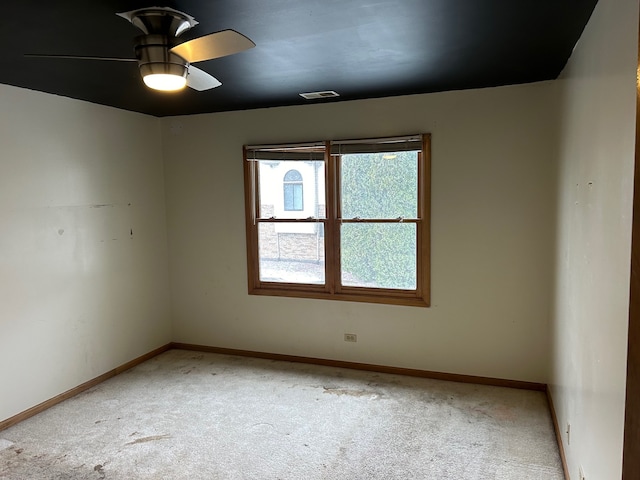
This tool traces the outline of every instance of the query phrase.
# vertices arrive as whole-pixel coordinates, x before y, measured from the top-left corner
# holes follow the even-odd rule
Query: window
[[[299,211],[303,210],[303,178],[299,171],[295,170],[289,170],[285,175],[283,180],[284,206],[284,210],[289,211]]]
[[[299,144],[246,146],[244,150],[249,294],[318,298],[422,306],[429,306],[430,135],[426,134],[404,137],[318,142]]]

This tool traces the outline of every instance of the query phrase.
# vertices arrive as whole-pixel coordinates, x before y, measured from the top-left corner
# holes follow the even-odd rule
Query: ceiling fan
[[[178,36],[198,24],[194,17],[187,14],[168,7],[151,7],[116,14],[127,20],[144,33],[136,38],[134,46],[135,58],[121,58],[86,56],[27,54],[27,56],[36,57],[133,62],[137,62],[144,83],[152,89],[164,91],[180,90],[186,86],[199,91],[207,90],[220,86],[221,82],[206,72],[191,65],[197,62],[214,59],[233,54],[255,47],[255,43],[240,33],[229,29],[209,34],[181,43],[177,40]]]

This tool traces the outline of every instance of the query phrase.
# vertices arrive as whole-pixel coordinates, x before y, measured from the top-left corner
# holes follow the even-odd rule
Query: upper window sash
[[[419,174],[423,145],[423,135],[412,135],[411,136],[356,140],[332,141],[330,148],[332,158],[336,159],[338,186],[336,193],[337,217],[341,222],[396,222],[417,221],[422,217],[419,198]],[[356,171],[361,175],[369,175],[379,179],[381,183],[363,182],[369,185],[368,204],[363,204],[357,195],[355,198],[351,192],[358,190],[360,181],[357,177],[353,178]],[[414,191],[413,204],[406,204],[411,199],[404,196],[400,204],[392,203],[393,193],[399,190],[404,191]],[[377,195],[380,200],[380,210],[370,204],[370,195]],[[405,172],[408,176],[397,177],[398,172]]]

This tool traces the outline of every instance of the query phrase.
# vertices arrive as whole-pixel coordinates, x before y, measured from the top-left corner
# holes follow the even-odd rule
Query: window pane
[[[258,225],[259,237],[259,259],[260,281],[311,284],[324,284],[325,278],[324,245],[323,226],[322,222],[312,223],[278,223],[262,222]]]
[[[293,218],[304,219],[311,217],[316,218],[325,218],[325,174],[324,161],[308,160],[301,161],[281,160],[258,160],[259,201],[260,209],[259,218],[269,218],[273,217],[281,219]]]
[[[350,223],[341,225],[341,273],[342,285],[378,288],[401,289],[417,289],[416,249],[416,224],[412,223],[375,224],[371,223]]]
[[[303,211],[303,188],[302,183],[284,183],[284,211]]]
[[[341,208],[343,218],[352,218],[359,217],[364,219],[399,218],[417,218],[417,211],[418,159],[417,152],[396,152],[391,153],[351,154],[341,156]]]

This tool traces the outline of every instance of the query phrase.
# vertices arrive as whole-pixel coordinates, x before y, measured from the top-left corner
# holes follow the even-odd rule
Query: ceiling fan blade
[[[221,82],[214,77],[202,70],[190,65],[189,67],[187,79],[187,86],[193,89],[198,91],[202,91],[214,88],[222,85]]]
[[[243,35],[233,30],[224,30],[184,42],[170,49],[170,51],[178,55],[191,63],[218,58],[240,52],[255,47],[255,43]]]
[[[63,55],[55,54],[24,54],[25,57],[44,58],[67,59],[91,60],[106,61],[134,62],[137,62],[137,59],[133,58],[102,57],[92,56]]]

